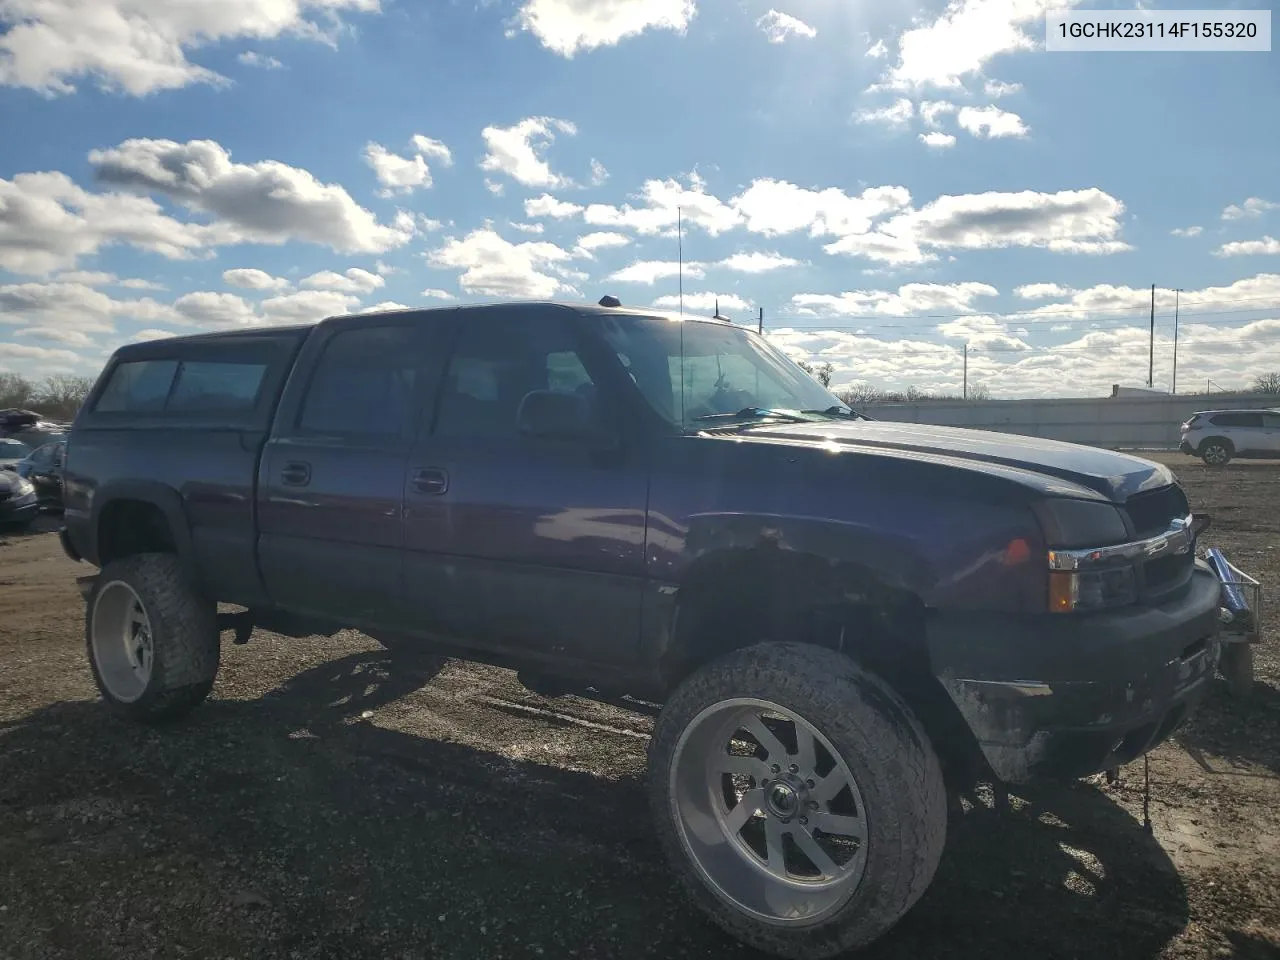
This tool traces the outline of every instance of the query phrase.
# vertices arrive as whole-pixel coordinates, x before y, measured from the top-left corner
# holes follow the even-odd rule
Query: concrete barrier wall
[[[860,409],[873,419],[975,428],[1054,439],[1116,449],[1175,449],[1180,441],[1180,424],[1198,410],[1280,408],[1280,396],[1238,395],[1211,395],[1167,396],[1155,395],[1091,399],[1051,399],[923,402],[867,404]]]

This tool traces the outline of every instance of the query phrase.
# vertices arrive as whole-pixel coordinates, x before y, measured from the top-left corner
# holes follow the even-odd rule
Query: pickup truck
[[[872,420],[848,408],[763,337],[729,322],[624,309],[609,297],[599,304],[509,303],[335,317],[309,326],[256,328],[130,344],[115,351],[71,428],[64,464],[64,550],[100,570],[84,579],[87,657],[106,705],[141,722],[180,717],[211,694],[223,631],[244,642],[256,627],[296,637],[354,627],[408,657],[420,651],[511,667],[538,692],[590,690],[662,704],[649,745],[650,795],[659,840],[691,898],[734,937],[780,957],[825,958],[877,939],[907,912],[931,881],[946,839],[948,785],[970,777],[1008,783],[1081,777],[1134,760],[1169,736],[1196,706],[1218,664],[1220,583],[1194,552],[1199,526],[1169,469],[1134,456],[1033,438]]]

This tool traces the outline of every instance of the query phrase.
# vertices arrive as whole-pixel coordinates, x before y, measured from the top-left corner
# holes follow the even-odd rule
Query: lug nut
[[[789,771],[794,774],[798,772],[799,769],[797,764],[791,764],[789,767]]]
[[[781,767],[776,763],[771,765],[771,771],[775,774],[781,773]]]

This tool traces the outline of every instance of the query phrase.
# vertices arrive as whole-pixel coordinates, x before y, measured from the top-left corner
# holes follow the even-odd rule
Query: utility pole
[[[759,311],[758,334],[763,335],[764,312],[763,307],[759,307]]]
[[[1180,288],[1175,290],[1175,331],[1173,351],[1173,365],[1171,393],[1176,396],[1177,357],[1179,316]]]
[[[967,400],[967,361],[969,345],[967,340],[964,345],[963,377],[963,399]]]
[[[679,312],[683,316],[683,264],[682,241],[682,207],[678,207],[678,257],[679,261],[678,272],[679,278],[678,282],[679,286]]]
[[[1155,312],[1155,284],[1152,284],[1151,293],[1150,326],[1149,370],[1148,387],[1153,387],[1154,357],[1154,334]]]

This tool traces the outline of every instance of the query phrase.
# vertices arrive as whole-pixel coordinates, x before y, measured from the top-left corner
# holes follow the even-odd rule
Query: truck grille
[[[1144,492],[1131,497],[1124,506],[1138,538],[1155,536],[1167,530],[1174,519],[1186,517],[1190,511],[1189,504],[1183,491],[1178,485],[1174,484],[1156,490]],[[1140,593],[1145,601],[1158,602],[1170,598],[1190,581],[1194,565],[1194,553],[1158,557],[1140,564]]]

